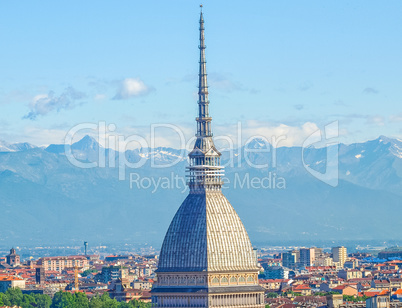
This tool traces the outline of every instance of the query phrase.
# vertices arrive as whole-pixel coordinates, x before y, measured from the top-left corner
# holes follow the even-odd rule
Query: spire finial
[[[208,111],[208,103],[209,105],[208,96],[208,89],[207,80],[206,63],[205,50],[206,48],[205,43],[204,26],[204,22],[202,10],[202,5],[200,5],[201,9],[200,18],[200,39],[199,37],[200,43],[199,47],[200,51],[199,72],[199,85],[198,94],[199,98],[198,102],[199,106],[199,110],[198,125],[197,134],[201,136],[211,136],[211,126]]]
[[[200,4],[200,21],[203,21],[203,6],[204,5]]]

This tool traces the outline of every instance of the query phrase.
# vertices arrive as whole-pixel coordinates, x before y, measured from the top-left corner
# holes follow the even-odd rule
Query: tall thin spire
[[[202,9],[202,4],[201,6],[200,19],[199,24],[200,22],[200,39],[199,37],[200,42],[199,49],[200,49],[199,72],[199,83],[198,96],[199,112],[197,120],[198,124],[197,131],[198,136],[212,136],[211,127],[211,120],[212,120],[209,116],[208,106],[209,102],[208,97],[207,70],[206,72],[206,58],[205,53],[206,45],[205,47],[204,21]]]
[[[198,109],[199,107],[198,117],[196,118],[197,126],[196,140],[193,151],[189,153],[190,165],[187,169],[188,173],[190,192],[195,193],[210,191],[219,191],[222,186],[223,167],[220,166],[220,158],[221,154],[215,147],[212,137],[211,124],[212,118],[210,117],[208,108],[209,106],[208,91],[205,50],[204,19],[201,5],[200,22],[200,42],[199,47],[200,51],[199,72]]]

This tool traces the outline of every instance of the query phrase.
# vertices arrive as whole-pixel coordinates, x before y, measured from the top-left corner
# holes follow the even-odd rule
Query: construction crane
[[[75,265],[74,270],[74,283],[75,291],[78,291],[79,289],[78,271],[78,265]]]

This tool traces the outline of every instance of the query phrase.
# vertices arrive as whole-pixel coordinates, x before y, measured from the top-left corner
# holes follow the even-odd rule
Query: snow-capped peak
[[[255,138],[246,144],[246,147],[249,149],[266,149],[270,147],[270,145],[268,141],[262,138]]]
[[[71,146],[73,150],[79,150],[83,151],[88,150],[95,150],[99,149],[100,146],[98,142],[92,137],[88,135],[87,135],[77,142],[72,144],[72,146]]]
[[[0,140],[0,152],[14,152],[23,151],[35,148],[37,147],[27,142],[21,143],[15,143],[11,144],[6,142],[2,140]]]

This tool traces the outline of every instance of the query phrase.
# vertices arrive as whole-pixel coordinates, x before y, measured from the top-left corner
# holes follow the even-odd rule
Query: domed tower
[[[189,155],[190,164],[187,168],[188,184],[191,191],[178,210],[169,227],[162,245],[157,273],[157,281],[152,290],[152,301],[155,307],[264,307],[264,289],[258,285],[258,269],[256,256],[246,231],[239,217],[222,192],[222,186],[223,168],[220,164],[221,153],[216,149],[212,138],[211,121],[208,108],[209,104],[206,67],[203,12],[201,10],[200,21],[200,51],[199,74],[198,109],[196,142],[193,149]]]

